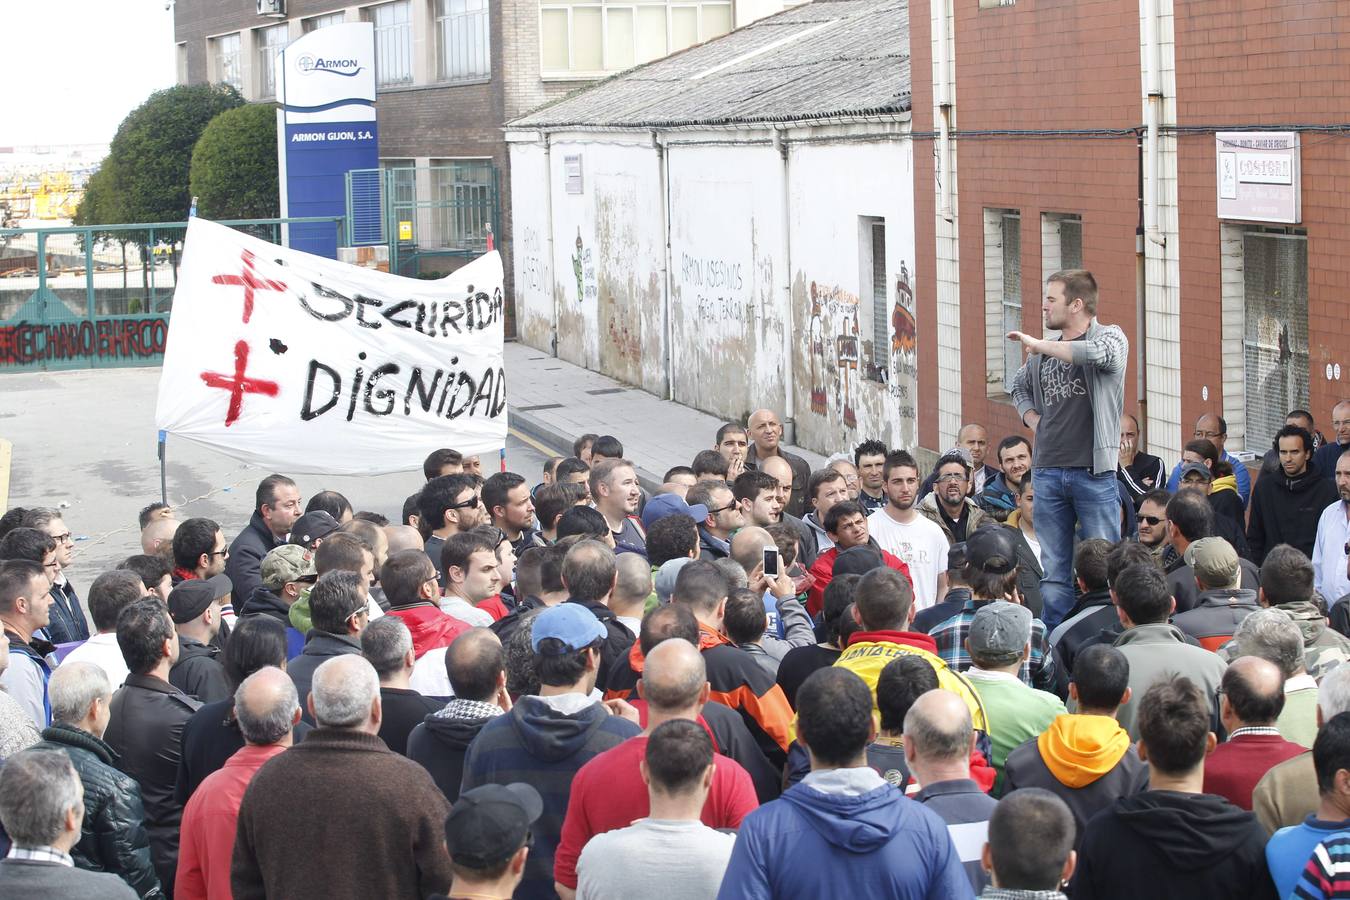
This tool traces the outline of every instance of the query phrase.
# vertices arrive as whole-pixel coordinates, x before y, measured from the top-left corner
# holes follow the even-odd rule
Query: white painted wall
[[[914,251],[912,146],[895,125],[875,142],[790,143],[786,183],[783,160],[765,132],[667,134],[669,231],[663,213],[660,155],[647,134],[564,134],[551,136],[546,158],[543,140],[511,142],[517,312],[523,341],[548,352],[556,329],[558,356],[661,395],[665,388],[667,308],[670,320],[671,388],[674,400],[726,418],[743,418],[759,405],[795,411],[798,444],[824,452],[847,448],[865,437],[879,437],[895,446],[914,447],[917,357],[911,341],[892,351],[886,384],[863,379],[863,368],[871,357],[871,329],[862,324],[857,367],[840,364],[838,335],[851,324],[863,286],[860,216],[886,219],[887,295],[881,300],[888,323],[901,295],[912,315],[917,288],[913,283]],[[567,194],[565,158],[582,156],[583,193]],[[810,283],[826,301],[813,322]],[[820,337],[814,370],[809,346],[812,327]],[[785,259],[785,196],[792,260]],[[789,368],[796,371],[791,405],[787,396]],[[666,278],[666,237],[671,271]]]
[[[918,438],[916,422],[918,351],[907,322],[913,324],[914,300],[920,287],[914,283],[915,258],[912,143],[907,139],[872,143],[792,144],[790,154],[792,284],[796,363],[796,411],[798,443],[825,453],[851,448],[865,438],[879,438],[892,447],[915,448]],[[885,218],[887,293],[881,302],[890,342],[886,384],[863,376],[873,353],[871,325],[860,298],[871,289],[860,261],[869,255],[859,217]],[[898,301],[902,299],[910,315],[893,316]],[[857,334],[856,363],[851,339]],[[923,360],[931,372],[935,359]]]

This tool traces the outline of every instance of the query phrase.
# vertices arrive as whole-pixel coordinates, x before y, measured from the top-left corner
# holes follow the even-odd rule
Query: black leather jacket
[[[42,731],[43,740],[35,749],[62,750],[67,753],[84,786],[84,815],[81,839],[70,852],[79,868],[118,875],[143,899],[163,896],[152,862],[140,790],[134,779],[115,768],[117,754],[108,744],[88,732],[58,723]]]
[[[181,736],[185,723],[202,704],[156,676],[132,674],[114,695],[110,707],[110,722],[104,739],[119,755],[118,767],[140,784],[153,862],[161,884],[173,884],[178,854],[179,830],[183,808],[175,799],[175,789],[181,751]]]

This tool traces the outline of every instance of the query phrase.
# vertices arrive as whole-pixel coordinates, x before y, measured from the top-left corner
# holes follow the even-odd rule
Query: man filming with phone
[[[772,535],[763,528],[752,526],[739,530],[731,541],[731,556],[747,573],[748,589],[742,592],[733,591],[727,605],[729,618],[724,621],[724,628],[731,640],[756,655],[763,654],[768,658],[757,661],[776,672],[777,662],[793,647],[816,643],[813,626]],[[777,610],[778,629],[769,629],[770,610]]]

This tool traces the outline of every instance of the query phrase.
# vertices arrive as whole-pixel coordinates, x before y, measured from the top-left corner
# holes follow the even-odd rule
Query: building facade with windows
[[[859,436],[879,436],[897,446],[914,446],[919,355],[913,301],[914,158],[909,133],[909,69],[905,0],[815,0],[601,84],[508,123],[514,206],[515,279],[520,338],[529,345],[687,405],[741,421],[761,405],[779,409],[797,444],[828,453]]]
[[[1326,434],[1332,404],[1350,394],[1350,229],[1339,194],[1350,174],[1350,105],[1342,88],[1350,57],[1350,25],[1331,2],[1292,4],[1271,0],[1227,0],[1219,5],[1147,0],[911,0],[919,345],[934,348],[935,376],[920,381],[919,434],[924,447],[950,447],[963,420],[984,422],[992,437],[1023,430],[1008,395],[1008,381],[1021,363],[1020,350],[1003,337],[1011,329],[1041,333],[1045,277],[1061,268],[1086,267],[1099,278],[1101,320],[1121,325],[1132,343],[1125,409],[1139,414],[1149,451],[1174,461],[1205,411],[1226,417],[1229,451],[1263,454],[1290,408],[1309,408]]]
[[[285,0],[280,15],[259,15],[256,0],[176,0],[174,17],[180,83],[223,82],[235,85],[250,102],[275,100],[275,53],[302,34],[340,22],[369,21],[375,29],[381,167],[395,171],[391,187],[396,201],[411,211],[414,271],[449,271],[464,257],[437,256],[440,251],[482,252],[495,207],[498,232],[494,237],[507,267],[507,296],[512,296],[511,196],[509,160],[502,128],[504,123],[593,81],[710,38],[783,7],[781,0],[430,0],[385,0],[361,4],[345,0]]]

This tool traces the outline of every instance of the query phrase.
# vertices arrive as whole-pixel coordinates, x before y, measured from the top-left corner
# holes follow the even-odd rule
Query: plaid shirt
[[[69,867],[74,867],[73,858],[68,854],[50,846],[27,848],[12,846],[9,851],[6,858],[21,860],[55,863]]]
[[[1052,890],[1047,891],[1037,890],[1022,890],[1004,889],[988,886],[979,896],[978,900],[1066,900],[1066,895],[1060,891]]]
[[[935,640],[938,654],[950,668],[962,672],[972,668],[973,662],[964,644],[976,613],[982,606],[994,601],[970,599],[966,601],[960,612],[932,629],[929,634]],[[1029,658],[1023,663],[1019,672],[1020,679],[1027,685],[1048,692],[1057,693],[1057,675],[1044,624],[1040,619],[1032,618],[1031,650]]]

